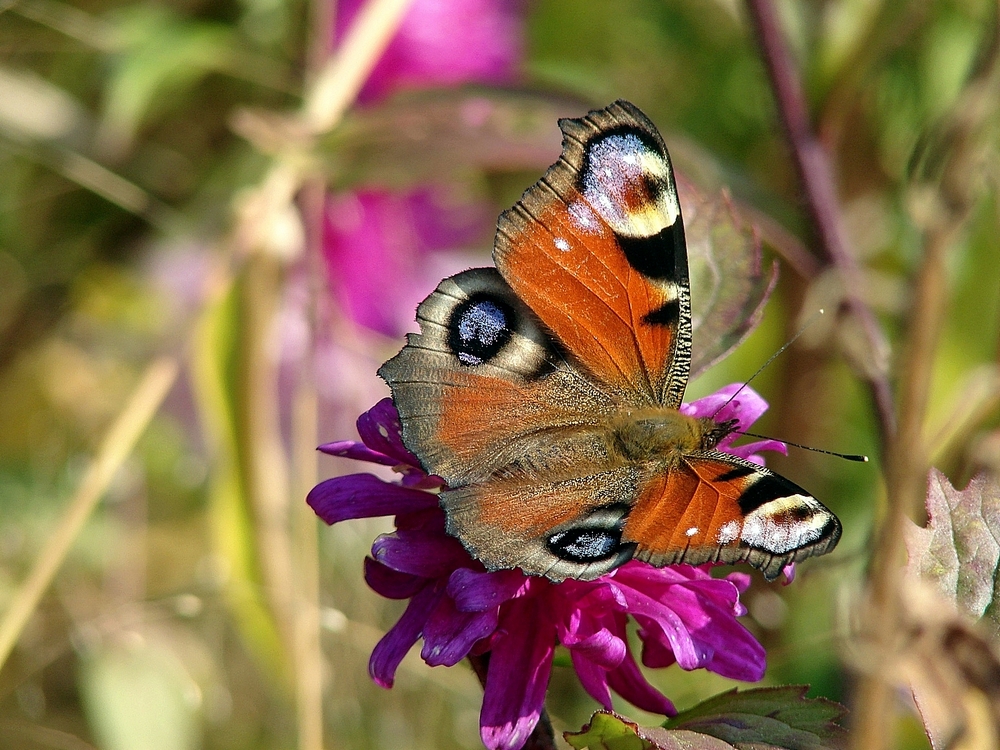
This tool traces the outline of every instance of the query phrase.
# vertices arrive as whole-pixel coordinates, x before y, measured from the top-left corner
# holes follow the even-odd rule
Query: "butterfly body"
[[[421,333],[409,335],[405,348],[378,371],[389,384],[402,422],[404,442],[428,470],[448,484],[441,497],[449,531],[490,569],[516,568],[555,580],[596,578],[633,557],[655,564],[748,561],[773,579],[785,564],[832,549],[840,535],[839,521],[803,489],[759,466],[715,449],[736,424],[683,414],[680,409],[690,369],[692,322],[684,228],[669,157],[656,128],[632,105],[620,101],[578,120],[559,121],[565,136],[562,158],[499,219],[493,269],[473,269],[444,280],[416,311]]]

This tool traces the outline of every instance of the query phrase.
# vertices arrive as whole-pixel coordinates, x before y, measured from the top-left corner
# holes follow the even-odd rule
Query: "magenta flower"
[[[496,210],[486,202],[474,200],[459,201],[439,188],[425,187],[395,194],[379,189],[365,189],[329,197],[324,230],[324,251],[332,290],[350,319],[368,328],[395,336],[403,332],[412,321],[412,314],[400,317],[397,311],[411,311],[441,280],[473,264],[454,251],[486,245],[496,219]],[[520,4],[511,0],[415,0],[405,15],[398,32],[370,76],[358,99],[364,104],[376,103],[398,90],[472,82],[495,85],[513,83],[522,49]],[[344,0],[337,5],[337,38],[351,25],[363,0]]]
[[[609,710],[612,690],[639,708],[666,715],[676,714],[673,704],[646,681],[630,648],[625,630],[629,616],[638,623],[642,663],[648,667],[665,667],[675,663],[685,670],[704,668],[732,679],[759,681],[765,672],[765,650],[737,619],[746,613],[738,596],[749,584],[749,576],[740,572],[713,579],[707,566],[680,565],[658,568],[633,560],[595,581],[567,580],[558,584],[513,570],[490,572],[468,554],[460,542],[444,533],[444,515],[432,490],[443,485],[437,477],[427,476],[402,442],[398,414],[388,397],[358,419],[358,430],[363,442],[343,441],[320,446],[325,453],[391,466],[402,475],[400,483],[389,483],[364,473],[322,481],[308,496],[309,504],[327,524],[360,517],[395,515],[396,532],[378,537],[365,564],[365,578],[373,590],[391,599],[410,599],[404,614],[373,650],[368,670],[376,683],[391,688],[397,667],[411,647],[423,639],[421,657],[431,666],[456,664],[468,655],[490,655],[480,720],[482,741],[491,750],[516,750],[524,744],[540,718],[556,646],[566,647],[583,688]],[[767,407],[762,398],[747,387],[717,415],[718,420],[739,419],[739,429],[746,429]],[[734,385],[684,407],[685,414],[711,417],[738,387]],[[785,449],[781,443],[767,441],[734,448],[728,438],[720,448],[755,461],[759,449]]]
[[[736,383],[724,387],[710,395],[690,403],[680,405],[680,411],[688,416],[701,417],[713,417],[718,423],[736,419],[734,431],[727,435],[717,446],[717,450],[735,455],[762,466],[765,462],[759,451],[772,450],[787,454],[787,446],[781,442],[770,438],[737,446],[732,446],[735,440],[766,412],[768,405],[764,399],[752,389],[742,384]]]

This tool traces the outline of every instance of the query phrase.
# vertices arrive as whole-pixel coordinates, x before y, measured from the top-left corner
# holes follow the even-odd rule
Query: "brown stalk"
[[[806,205],[820,250],[828,263],[837,269],[843,280],[846,308],[858,321],[868,347],[869,362],[857,369],[865,373],[877,413],[883,444],[895,431],[895,417],[891,390],[886,371],[889,349],[887,340],[874,314],[860,295],[864,282],[860,269],[849,247],[837,196],[832,167],[826,150],[813,132],[802,87],[788,47],[784,39],[775,8],[771,0],[747,0],[747,6],[768,72],[781,121],[786,133],[805,196]]]
[[[869,379],[879,417],[886,460],[888,514],[880,529],[869,575],[870,583],[866,635],[877,653],[891,657],[901,609],[899,595],[904,523],[921,508],[929,458],[922,436],[930,389],[933,363],[947,302],[946,258],[974,202],[967,180],[977,131],[994,105],[996,84],[1000,75],[1000,40],[995,22],[990,45],[982,65],[954,107],[952,119],[941,140],[948,153],[938,186],[928,179],[921,187],[933,187],[940,201],[924,227],[924,253],[916,278],[899,370],[898,407],[894,412],[887,378],[880,374]],[[828,158],[810,128],[805,101],[770,0],[747,0],[805,192],[808,206],[824,255],[843,274],[848,291],[847,306],[861,321],[874,354],[886,345],[873,315],[854,290],[860,289],[860,270],[848,252]],[[852,745],[856,750],[881,750],[887,746],[894,693],[882,674],[874,670],[862,675],[855,699],[855,715]],[[898,429],[893,415],[899,414]]]
[[[319,541],[316,516],[303,499],[318,479],[318,462],[317,455],[319,402],[315,377],[315,342],[318,325],[317,302],[321,295],[323,225],[326,185],[322,178],[312,178],[305,183],[299,195],[299,206],[305,230],[305,251],[303,261],[308,296],[305,313],[308,331],[307,349],[298,365],[292,412],[292,459],[291,534],[294,550],[294,641],[297,736],[299,750],[324,750],[323,716],[323,655],[321,641]],[[333,26],[334,4],[324,0],[313,0],[307,65],[310,85],[328,61],[330,52],[329,39]]]
[[[945,154],[939,173],[917,183],[916,188],[934,188],[935,203],[924,228],[924,253],[915,283],[899,377],[898,409],[900,426],[895,440],[888,446],[886,479],[889,514],[882,525],[870,571],[871,636],[877,649],[892,649],[900,612],[901,561],[904,551],[904,524],[920,512],[926,492],[926,477],[930,467],[929,448],[922,439],[930,394],[934,359],[948,299],[946,260],[949,250],[953,248],[975,203],[974,179],[978,136],[984,122],[996,111],[995,91],[1000,79],[1000,7],[997,3],[991,35],[980,63],[943,126],[938,151]],[[857,750],[882,750],[890,733],[887,724],[893,697],[892,688],[879,674],[864,674],[858,690],[853,747]]]
[[[132,395],[109,429],[73,497],[41,550],[29,575],[13,594],[0,622],[0,669],[4,664],[79,534],[116,474],[153,418],[176,379],[179,368],[177,359],[163,356],[150,364]]]

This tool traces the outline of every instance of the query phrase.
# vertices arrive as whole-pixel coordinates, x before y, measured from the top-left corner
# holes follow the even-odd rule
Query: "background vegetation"
[[[710,194],[724,186],[757,219],[782,275],[759,328],[735,354],[691,385],[690,398],[750,376],[818,306],[832,311],[753,383],[772,405],[760,432],[818,447],[872,455],[868,466],[795,450],[772,466],[811,491],[841,517],[846,532],[835,554],[803,565],[793,586],[754,584],[745,597],[749,625],[769,650],[768,683],[811,683],[813,693],[849,702],[880,652],[859,648],[857,606],[872,569],[876,604],[893,580],[871,550],[900,551],[875,534],[878,519],[906,512],[922,524],[919,504],[906,503],[905,479],[932,461],[959,487],[978,469],[1000,470],[997,369],[1000,321],[997,5],[986,0],[777,2],[780,22],[817,136],[830,157],[838,198],[817,204],[804,188],[791,151],[751,15],[766,4],[716,0],[532,0],[516,7],[524,43],[509,87],[411,93],[339,117],[355,94],[342,68],[324,79],[323,64],[337,9],[289,0],[5,0],[0,3],[0,618],[0,654],[0,747],[168,750],[255,748],[477,748],[480,687],[465,667],[431,670],[411,654],[391,692],[373,686],[365,668],[371,648],[400,611],[365,588],[360,565],[380,524],[360,522],[321,529],[302,499],[315,480],[349,469],[312,452],[318,442],[354,437],[353,419],[387,392],[373,372],[401,344],[400,331],[361,325],[322,231],[334,204],[357,190],[397,191],[431,183],[454,204],[480,210],[456,249],[383,271],[358,295],[402,319],[446,271],[488,261],[491,222],[559,153],[555,118],[627,97],[657,122],[685,178]],[[567,669],[556,669],[548,705],[558,729],[578,728],[595,708]],[[681,709],[731,685],[714,675],[671,668],[650,677]],[[487,134],[462,124],[469,101],[486,101],[518,126]],[[899,748],[928,746],[904,690],[893,721]],[[24,598],[24,581],[38,583],[38,600]],[[44,566],[59,567],[50,587],[45,583]],[[9,630],[20,611],[27,626]]]

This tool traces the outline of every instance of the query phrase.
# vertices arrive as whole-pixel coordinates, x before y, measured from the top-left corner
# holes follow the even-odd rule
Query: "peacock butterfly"
[[[679,200],[669,156],[658,130],[634,104],[618,101],[582,118],[559,121],[564,137],[561,158],[499,219],[493,254],[495,268],[475,268],[445,279],[417,310],[420,334],[410,334],[402,351],[379,368],[401,417],[403,441],[427,470],[447,482],[439,500],[447,518],[447,530],[490,570],[515,568],[556,581],[568,578],[592,580],[633,558],[656,565],[746,561],[772,580],[786,564],[832,550],[842,533],[838,519],[805,490],[765,468],[715,449],[735,426],[679,412],[690,372],[692,325],[687,254]]]

